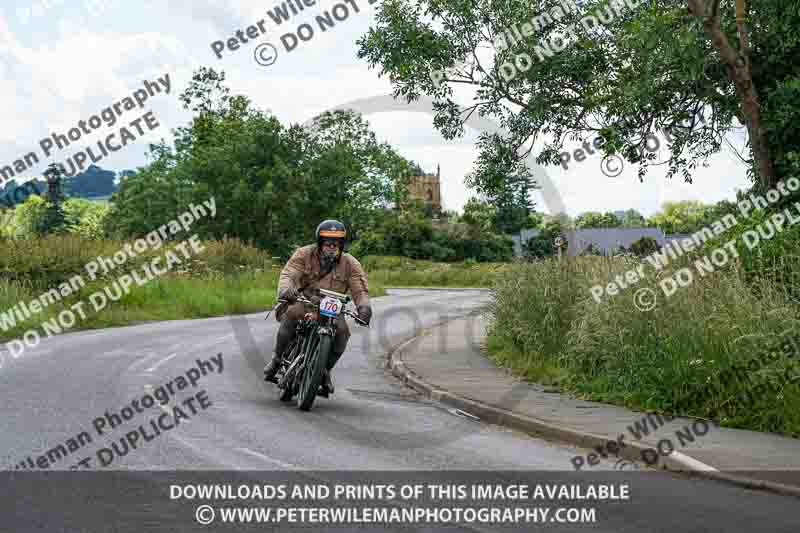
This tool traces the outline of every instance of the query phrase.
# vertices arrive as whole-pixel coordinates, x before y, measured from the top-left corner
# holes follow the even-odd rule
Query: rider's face
[[[323,241],[322,244],[322,250],[329,253],[338,251],[339,247],[339,245],[337,241]]]

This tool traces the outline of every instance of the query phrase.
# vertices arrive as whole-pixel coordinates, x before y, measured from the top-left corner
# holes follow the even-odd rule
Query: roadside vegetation
[[[142,265],[172,247],[168,244],[156,251],[148,250],[107,273],[100,270],[100,275],[93,281],[83,267],[100,255],[110,257],[124,246],[124,241],[86,238],[79,235],[50,235],[20,241],[6,241],[0,261],[0,310],[8,315],[19,301],[28,302],[76,275],[81,275],[86,285],[53,305],[48,305],[28,319],[8,328],[5,320],[0,335],[3,340],[20,337],[27,329],[38,328],[42,322],[56,317],[61,311],[83,300],[87,319],[78,321],[70,331],[136,324],[144,321],[199,318],[254,312],[269,308],[274,302],[278,272],[267,253],[233,239],[203,242],[204,250],[188,259],[175,252],[184,261],[172,271],[141,286],[132,285],[128,293],[95,314],[88,299],[91,294],[110,285],[121,276],[135,270],[145,279]]]
[[[534,149],[538,164],[587,164],[577,143],[601,136],[604,141],[593,161],[612,155],[636,167],[642,182],[652,167],[661,167],[667,179],[700,180],[698,169],[746,129],[748,141],[737,155],[747,170],[749,193],[761,194],[800,173],[800,138],[793,136],[800,113],[800,40],[794,37],[800,24],[800,11],[771,0],[741,2],[652,0],[604,19],[600,28],[580,30],[580,21],[609,8],[608,0],[582,0],[575,12],[562,11],[563,1],[486,3],[451,0],[385,1],[377,9],[375,22],[358,42],[358,54],[409,101],[430,97],[438,103],[435,125],[445,138],[459,137],[473,113],[507,125],[507,133],[482,136],[470,184],[489,198],[522,180],[523,159]],[[739,245],[740,260],[703,277],[665,299],[655,275],[597,304],[589,290],[594,284],[604,285],[641,261],[633,258],[580,257],[558,261],[552,258],[553,244],[570,221],[556,217],[538,224],[539,234],[525,243],[525,252],[536,261],[507,271],[497,285],[490,344],[497,360],[531,378],[551,382],[581,396],[640,408],[713,418],[726,425],[800,436],[800,396],[796,345],[784,347],[784,337],[797,333],[800,260],[800,229],[787,230],[750,251]],[[675,202],[647,223],[670,233],[683,233],[718,219],[724,203],[706,209],[696,202]],[[617,223],[612,213],[585,213],[574,221],[575,228],[643,225],[642,217],[630,211]],[[538,19],[537,32],[508,42],[474,37],[503,35],[508,26]],[[738,379],[724,379],[736,365],[777,344],[769,363],[734,372]],[[650,312],[635,309],[633,295],[640,288],[651,288],[660,299]],[[755,225],[778,210],[739,221],[738,233]],[[669,274],[686,265],[689,258],[670,263]],[[729,239],[706,245],[706,254]],[[513,59],[539,57],[523,66]],[[660,143],[659,155],[649,151],[652,142]]]
[[[88,300],[91,294],[111,284],[121,276],[135,270],[144,278],[143,265],[173,246],[168,244],[158,250],[148,250],[107,273],[101,269],[97,278],[91,282],[84,265],[100,256],[110,257],[124,246],[127,241],[89,238],[76,234],[63,234],[4,241],[4,254],[0,255],[0,313],[8,314],[21,300],[27,303],[78,274],[87,282],[84,287],[12,327],[0,316],[0,340],[19,338],[27,329],[40,328],[40,323],[57,317],[60,312],[84,300],[87,320],[78,320],[71,331],[129,325],[150,321],[201,318],[266,311],[274,304],[278,277],[284,262],[275,260],[268,252],[235,239],[201,241],[205,250],[187,259],[175,252],[184,261],[172,271],[141,286],[133,284],[128,293],[96,314]],[[399,257],[367,256],[362,262],[368,272],[371,297],[385,295],[385,286],[430,286],[489,287],[497,276],[508,269],[508,263],[443,263]]]
[[[469,261],[454,263],[445,263],[422,260],[414,260],[404,257],[390,256],[386,257],[378,256],[368,256],[361,261],[369,275],[370,284],[386,287],[463,287],[468,288],[479,287],[490,288],[499,276],[509,271],[512,267],[512,263],[481,263],[474,261]]]
[[[496,361],[528,379],[552,385],[583,398],[624,405],[631,408],[718,420],[723,426],[773,432],[800,438],[800,256],[800,227],[790,228],[749,251],[739,236],[765,219],[762,212],[736,227],[716,244],[709,241],[703,249],[672,262],[661,273],[647,265],[645,279],[613,296],[603,295],[600,304],[591,296],[590,287],[607,283],[643,262],[635,256],[550,258],[520,265],[505,272],[495,285],[488,347]],[[702,277],[693,266],[694,261],[735,236],[740,258]],[[687,265],[694,271],[694,282],[666,298],[657,283]],[[634,304],[635,291],[648,288],[658,297],[652,310],[638,310]],[[753,364],[764,356],[767,363]]]
[[[201,67],[180,97],[185,107],[194,113],[190,123],[176,131],[173,144],[150,145],[150,164],[123,174],[109,202],[97,202],[65,195],[78,188],[77,178],[65,179],[56,164],[45,172],[54,184],[42,196],[32,195],[10,208],[0,206],[0,336],[5,340],[17,337],[132,271],[142,272],[142,266],[174,243],[144,253],[89,284],[84,266],[99,256],[110,257],[125,245],[167,223],[193,204],[214,198],[217,214],[196,219],[184,240],[196,233],[206,250],[140,288],[133,283],[128,294],[95,314],[88,302],[87,320],[79,320],[71,330],[136,324],[143,321],[198,318],[264,311],[273,305],[280,268],[296,248],[311,242],[318,222],[332,217],[345,222],[352,238],[351,252],[366,263],[372,297],[384,294],[384,285],[489,286],[498,263],[512,258],[512,239],[499,230],[513,230],[506,222],[513,215],[518,226],[525,223],[529,206],[494,206],[473,200],[464,217],[409,197],[409,179],[426,173],[415,163],[404,158],[389,144],[379,142],[362,116],[352,112],[325,113],[315,118],[313,129],[283,124],[271,113],[254,107],[247,97],[229,94],[224,73]],[[88,284],[27,320],[2,320],[19,301],[30,301],[80,273]]]

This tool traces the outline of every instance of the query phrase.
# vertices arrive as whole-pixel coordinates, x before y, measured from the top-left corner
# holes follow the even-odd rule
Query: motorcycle
[[[280,401],[289,402],[296,395],[297,407],[304,411],[310,410],[319,391],[328,359],[333,350],[334,340],[337,330],[337,318],[341,315],[351,316],[360,325],[368,327],[367,323],[361,320],[357,314],[346,307],[352,300],[348,295],[324,289],[317,289],[322,297],[318,304],[301,295],[296,301],[311,307],[313,311],[305,313],[304,318],[298,322],[295,336],[283,354],[281,363],[276,375],[277,385],[281,391]],[[285,300],[278,300],[277,304],[270,312],[282,304],[291,304]]]

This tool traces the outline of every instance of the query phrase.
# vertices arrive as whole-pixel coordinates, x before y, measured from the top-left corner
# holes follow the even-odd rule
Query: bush
[[[90,239],[99,239],[104,237],[104,219],[108,215],[110,208],[109,204],[80,198],[69,198],[63,204],[68,232],[77,234]]]
[[[554,252],[552,239],[548,236],[539,235],[528,240],[523,246],[523,256],[531,258],[540,259],[552,256]]]
[[[91,239],[99,239],[105,236],[103,227],[110,208],[108,204],[80,198],[69,198],[62,203],[65,219],[66,233],[79,235]],[[45,218],[48,204],[41,196],[31,195],[23,202],[15,207],[8,218],[8,226],[6,233],[10,236],[22,239],[28,239],[40,235]]]
[[[415,259],[426,259],[443,262],[456,262],[470,258],[482,262],[492,262],[509,261],[513,258],[513,242],[510,236],[481,232],[471,232],[467,229],[456,225],[447,225],[440,229],[433,226],[430,221],[414,211],[388,214],[377,222],[375,227],[360,232],[358,239],[351,244],[349,252],[358,257],[373,255],[405,256]]]
[[[637,256],[642,257],[649,255],[660,250],[658,243],[655,239],[645,236],[632,243],[630,247],[630,252]]]
[[[580,256],[603,256],[606,255],[602,253],[602,251],[596,248],[593,243],[590,243],[588,247],[581,252]]]

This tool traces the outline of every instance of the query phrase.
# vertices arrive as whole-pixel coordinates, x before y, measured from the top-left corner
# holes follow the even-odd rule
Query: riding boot
[[[275,350],[275,354],[264,370],[264,377],[265,381],[270,382],[277,383],[276,374],[280,367],[282,360],[282,356],[288,347],[294,337],[295,329],[295,321],[283,320],[276,337]]]
[[[264,370],[264,377],[265,381],[270,382],[277,383],[276,374],[280,366],[282,359],[276,352]]]
[[[338,361],[342,354],[340,353],[332,352],[327,362],[325,371],[323,375],[323,381],[320,393],[323,397],[328,397],[329,394],[333,394],[334,390],[334,386],[331,377],[331,371]]]

